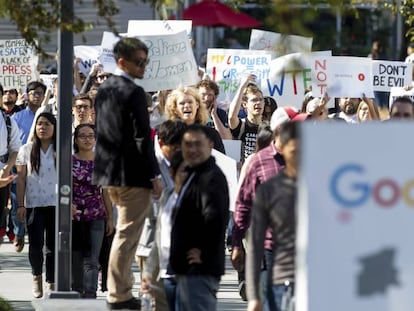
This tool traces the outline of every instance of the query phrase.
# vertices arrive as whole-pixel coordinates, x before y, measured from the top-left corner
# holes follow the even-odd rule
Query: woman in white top
[[[56,119],[51,113],[43,112],[35,119],[35,130],[33,140],[22,146],[19,151],[16,162],[18,176],[16,193],[19,207],[17,213],[17,217],[22,220],[26,220],[29,240],[29,260],[31,265],[33,277],[33,297],[38,298],[43,297],[43,286],[42,277],[44,256],[43,247],[46,242],[46,277],[47,287],[50,291],[54,289],[54,272],[55,266],[54,262],[55,250],[55,219],[56,191],[57,177],[55,161],[56,157]]]

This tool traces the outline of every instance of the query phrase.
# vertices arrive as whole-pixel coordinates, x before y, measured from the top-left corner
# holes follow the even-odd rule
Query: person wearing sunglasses
[[[106,81],[107,78],[111,76],[111,74],[103,70],[103,65],[100,63],[94,63],[91,68],[90,72],[85,81],[80,91],[80,94],[85,94],[89,92],[92,88],[98,88],[102,83]]]
[[[141,310],[141,302],[132,295],[131,267],[146,217],[150,210],[151,199],[160,197],[162,188],[160,171],[152,143],[146,96],[144,89],[136,84],[133,80],[143,78],[148,60],[148,48],[143,42],[136,38],[124,37],[115,44],[113,52],[117,67],[115,74],[108,78],[99,88],[95,100],[96,125],[97,135],[93,183],[107,188],[111,200],[116,206],[118,213],[117,229],[113,240],[109,259],[107,308],[111,310],[121,309],[132,310]]]

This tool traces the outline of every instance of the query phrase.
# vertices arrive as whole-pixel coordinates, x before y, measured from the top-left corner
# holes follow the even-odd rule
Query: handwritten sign
[[[74,46],[74,53],[75,57],[79,58],[82,60],[78,63],[78,67],[81,73],[82,73],[86,76],[88,75],[91,69],[93,64],[99,62],[99,59],[101,51],[100,52],[101,48],[100,46],[95,46],[77,45],[79,46]]]
[[[384,91],[388,92],[393,87],[402,87],[411,84],[412,78],[412,63],[399,62],[393,61],[385,61],[373,60],[372,63],[373,85],[374,91]]]
[[[190,35],[192,28],[192,20],[129,20],[128,25],[127,36],[133,37],[131,36],[152,35],[156,34],[159,35],[164,34],[177,33],[182,31],[186,31],[187,35]]]
[[[206,71],[210,78],[219,85],[220,91],[218,98],[218,101],[222,107],[227,107],[234,97],[237,90],[240,84],[241,78],[249,74],[254,74],[256,77],[256,82],[260,87],[262,82],[268,79],[270,71],[270,67],[271,57],[269,53],[265,51],[259,51],[236,49],[208,49],[207,56],[207,62]]]
[[[0,84],[5,88],[14,88],[18,89],[25,88],[30,81],[37,79],[37,71],[38,57],[32,47],[28,45],[24,39],[12,39],[8,40],[0,40]]]
[[[319,51],[321,52],[305,53],[295,53],[276,58],[271,61],[269,78],[262,82],[262,90],[264,95],[273,97],[279,106],[292,106],[300,110],[304,98],[305,90],[311,86],[311,69],[312,59],[317,56],[325,56],[327,57],[331,55],[331,51]]]
[[[372,78],[372,62],[370,58],[352,57],[342,57],[336,56],[334,57],[316,57],[312,62],[312,93],[316,96],[321,96],[326,90],[330,97],[362,97],[363,92],[368,97],[374,97]]]
[[[266,50],[271,52],[273,58],[279,57],[288,54],[296,53],[301,52],[311,52],[313,38],[299,36],[293,35],[285,35],[278,33],[266,31],[255,29],[251,31],[250,43],[249,44],[249,49],[254,50]]]
[[[186,86],[190,85],[194,85],[199,81],[197,67],[191,46],[185,30],[178,33],[165,35],[137,36],[144,42],[148,48],[148,57],[150,61],[146,68],[144,79],[135,81],[140,85],[147,91],[153,91],[173,89],[180,85]],[[116,66],[112,51],[114,44],[120,39],[109,33],[104,33],[101,49],[102,48],[101,62],[104,66],[104,70],[108,72],[115,72]]]

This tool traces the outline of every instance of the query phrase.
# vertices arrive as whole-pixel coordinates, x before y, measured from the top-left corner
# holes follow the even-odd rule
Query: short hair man
[[[22,144],[25,144],[30,134],[31,127],[34,120],[36,111],[37,111],[43,102],[46,90],[46,86],[42,83],[38,81],[33,81],[28,84],[26,89],[27,95],[27,107],[13,115],[13,118],[16,122],[20,130],[20,137]]]
[[[140,301],[134,298],[132,292],[131,267],[145,220],[150,208],[151,196],[151,189],[154,197],[158,199],[162,190],[160,171],[155,155],[152,141],[145,92],[141,87],[135,84],[134,79],[142,79],[148,62],[148,48],[143,42],[135,38],[122,38],[114,46],[113,53],[118,67],[114,75],[109,78],[100,86],[95,101],[97,137],[93,182],[107,188],[112,202],[116,205],[118,212],[117,229],[112,244],[109,261],[107,307],[113,310],[117,309],[140,310]]]
[[[248,311],[257,311],[262,310],[260,300],[260,274],[262,263],[266,230],[271,227],[275,243],[273,243],[273,277],[272,281],[275,307],[271,310],[281,310],[283,295],[293,293],[295,262],[296,213],[295,209],[297,188],[296,181],[297,176],[298,130],[297,122],[290,122],[283,125],[280,130],[281,152],[283,153],[286,165],[285,169],[276,176],[259,186],[257,190],[252,210],[251,227],[251,233],[248,243],[246,274],[248,305]]]
[[[395,98],[391,106],[390,111],[390,119],[393,120],[401,120],[405,119],[408,120],[412,120],[414,117],[414,105],[412,100],[407,96],[402,96]]]
[[[73,131],[79,124],[90,123],[92,108],[92,99],[90,98],[88,94],[79,94],[73,97],[72,106],[72,112],[74,116],[73,127]]]
[[[259,125],[262,121],[262,117],[264,108],[264,100],[262,92],[256,85],[251,83],[254,76],[251,75],[244,77],[229,108],[229,127],[234,139],[240,139],[242,142],[242,162],[255,150],[256,139]],[[242,104],[245,109],[248,116],[244,119],[240,119],[238,115]]]
[[[196,87],[198,90],[200,95],[201,101],[206,107],[210,115],[210,119],[206,125],[216,129],[219,133],[222,139],[233,139],[230,131],[228,128],[228,117],[226,112],[222,109],[217,106],[217,98],[219,94],[219,88],[217,84],[213,81],[208,79],[204,79],[199,82]]]
[[[171,234],[171,243],[169,264],[176,276],[178,293],[177,298],[178,307],[180,311],[216,310],[217,304],[216,294],[218,290],[220,278],[224,273],[225,245],[225,233],[229,210],[229,193],[226,178],[211,155],[213,144],[211,133],[207,127],[197,124],[193,124],[188,127],[184,133],[181,145],[183,157],[188,166],[187,170],[189,175],[182,187],[177,199],[176,208]]]
[[[21,106],[16,104],[18,97],[18,93],[17,89],[13,88],[9,88],[11,89],[5,89],[3,92],[3,103],[1,107],[0,108],[4,110],[6,114],[10,116],[22,110],[24,108]]]

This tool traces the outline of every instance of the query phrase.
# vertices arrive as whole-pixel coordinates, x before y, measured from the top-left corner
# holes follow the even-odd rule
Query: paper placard
[[[101,47],[99,46],[95,46],[77,45],[79,46],[74,46],[74,56],[81,59],[82,60],[78,63],[78,67],[81,73],[82,73],[86,76],[88,76],[93,64],[99,62],[99,58],[101,53]]]
[[[389,92],[392,87],[403,87],[407,85],[411,85],[412,79],[412,63],[399,62],[393,61],[389,61],[373,60],[372,63],[373,85],[374,91],[382,91]]]
[[[0,83],[4,89],[14,88],[19,90],[26,87],[29,82],[37,79],[37,71],[38,57],[33,48],[27,44],[24,39],[10,39],[6,40],[0,40]]]
[[[129,20],[128,25],[127,36],[131,36],[152,35],[156,34],[159,35],[164,34],[177,33],[182,31],[186,31],[187,35],[191,35],[192,25],[192,20]]]

